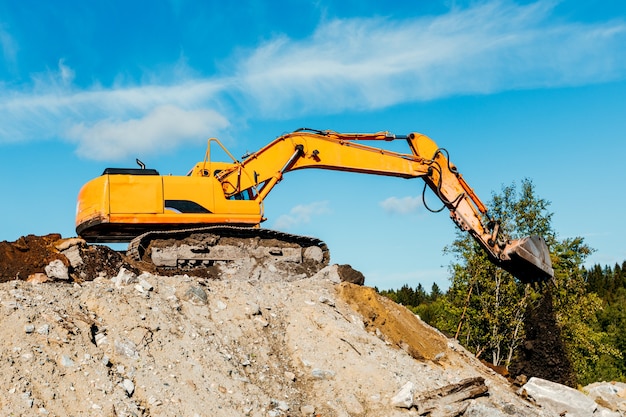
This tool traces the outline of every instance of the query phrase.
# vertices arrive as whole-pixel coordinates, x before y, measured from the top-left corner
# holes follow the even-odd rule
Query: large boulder
[[[619,417],[621,414],[612,412],[604,407],[602,407],[591,398],[582,392],[563,385],[536,377],[533,377],[520,389],[519,394],[534,402],[554,415],[558,415],[572,417],[588,417],[594,415],[607,417],[612,416]]]

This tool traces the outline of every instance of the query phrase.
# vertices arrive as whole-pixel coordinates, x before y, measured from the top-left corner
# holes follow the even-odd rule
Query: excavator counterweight
[[[83,186],[78,197],[76,224],[77,233],[89,242],[130,242],[129,254],[136,259],[155,263],[164,262],[163,268],[206,267],[221,262],[235,262],[243,256],[232,241],[238,237],[259,241],[249,253],[260,260],[270,258],[322,267],[328,263],[328,251],[323,242],[258,228],[264,220],[263,201],[288,171],[312,168],[405,178],[421,178],[447,208],[454,223],[473,237],[487,253],[491,261],[524,282],[546,281],[553,276],[548,247],[539,235],[504,243],[500,235],[499,222],[490,218],[485,206],[449,160],[447,151],[426,136],[418,133],[400,136],[385,132],[366,134],[300,129],[275,139],[255,153],[248,155],[241,161],[234,158],[217,139],[210,139],[204,160],[196,164],[186,176],[162,176],[140,164],[140,169],[109,169]],[[405,141],[410,152],[402,153],[364,144],[396,141]],[[221,146],[231,158],[229,162],[213,161],[210,154],[212,142]]]

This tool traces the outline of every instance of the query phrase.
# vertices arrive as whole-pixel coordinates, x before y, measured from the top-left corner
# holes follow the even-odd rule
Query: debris
[[[457,383],[447,385],[441,388],[426,392],[418,395],[414,402],[418,407],[418,411],[421,416],[427,414],[432,417],[457,416],[463,414],[469,405],[466,400],[477,398],[488,394],[488,388],[483,377],[475,377],[465,379]]]
[[[410,409],[413,405],[413,401],[415,390],[414,384],[409,381],[393,396],[391,400],[391,404],[395,407]]]
[[[371,288],[342,281],[338,270],[347,268],[333,264],[315,276],[285,271],[279,262],[256,265],[254,274],[248,274],[248,265],[230,264],[225,272],[213,267],[211,277],[186,275],[161,276],[142,269],[105,245],[87,245],[80,239],[61,239],[59,235],[25,237],[0,244],[0,302],[1,318],[0,337],[7,343],[0,357],[0,415],[103,415],[276,416],[357,415],[363,417],[413,415],[428,411],[433,416],[466,409],[465,415],[521,415],[535,417],[546,415],[546,411],[515,394],[505,379],[490,371],[458,344],[422,322],[407,309],[377,295]],[[590,395],[619,410],[626,388],[618,385],[590,390]],[[48,278],[44,268],[58,260],[67,268],[69,279]],[[464,380],[481,376],[485,382],[463,386]],[[409,381],[404,394],[397,389]]]
[[[64,264],[62,260],[58,259],[55,259],[48,264],[44,269],[47,276],[51,278],[66,280],[69,279],[69,272],[68,267]]]
[[[122,383],[122,385],[124,389],[130,398],[132,396],[135,390],[135,386],[133,382],[129,379],[124,379]]]

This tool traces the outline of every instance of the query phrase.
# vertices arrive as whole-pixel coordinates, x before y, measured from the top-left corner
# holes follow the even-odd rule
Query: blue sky
[[[109,166],[133,166],[136,156],[162,173],[183,175],[204,156],[207,137],[219,137],[235,156],[256,150],[283,133],[302,127],[350,132],[425,133],[450,152],[451,159],[484,202],[503,187],[530,177],[540,197],[550,200],[554,227],[560,238],[580,236],[595,250],[588,263],[612,264],[626,260],[623,159],[626,154],[626,2],[621,0],[595,1],[326,1],[165,1],[53,2],[0,0],[0,197],[0,240],[14,240],[23,235],[58,232],[73,237],[76,196],[81,185]],[[455,227],[445,213],[431,214],[421,205],[422,180],[405,180],[334,172],[312,171],[289,173],[265,202],[266,227],[320,237],[329,244],[333,263],[349,263],[364,273],[368,285],[394,289],[404,284],[448,287],[447,259],[441,250],[455,238]]]

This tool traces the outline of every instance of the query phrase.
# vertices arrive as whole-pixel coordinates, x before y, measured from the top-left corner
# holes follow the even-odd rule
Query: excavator
[[[138,160],[139,168],[106,168],[102,175],[86,183],[79,192],[76,221],[77,234],[90,243],[129,242],[127,255],[135,260],[151,262],[155,267],[191,270],[252,256],[262,263],[268,260],[315,264],[321,269],[329,261],[329,252],[325,243],[319,239],[289,234],[259,227],[264,220],[263,202],[287,172],[308,168],[342,171],[405,178],[421,178],[440,200],[457,226],[472,236],[494,264],[510,273],[523,283],[545,282],[554,276],[548,248],[542,236],[535,235],[510,241],[502,236],[499,221],[490,217],[485,206],[449,159],[449,153],[424,134],[395,135],[388,132],[366,133],[343,133],[302,128],[277,138],[256,152],[246,155],[238,160],[215,138],[209,139],[204,160],[196,164],[185,176],[161,175]],[[405,153],[383,149],[384,143],[403,140],[409,149]],[[211,160],[212,143],[220,147],[231,160],[226,162]]]

